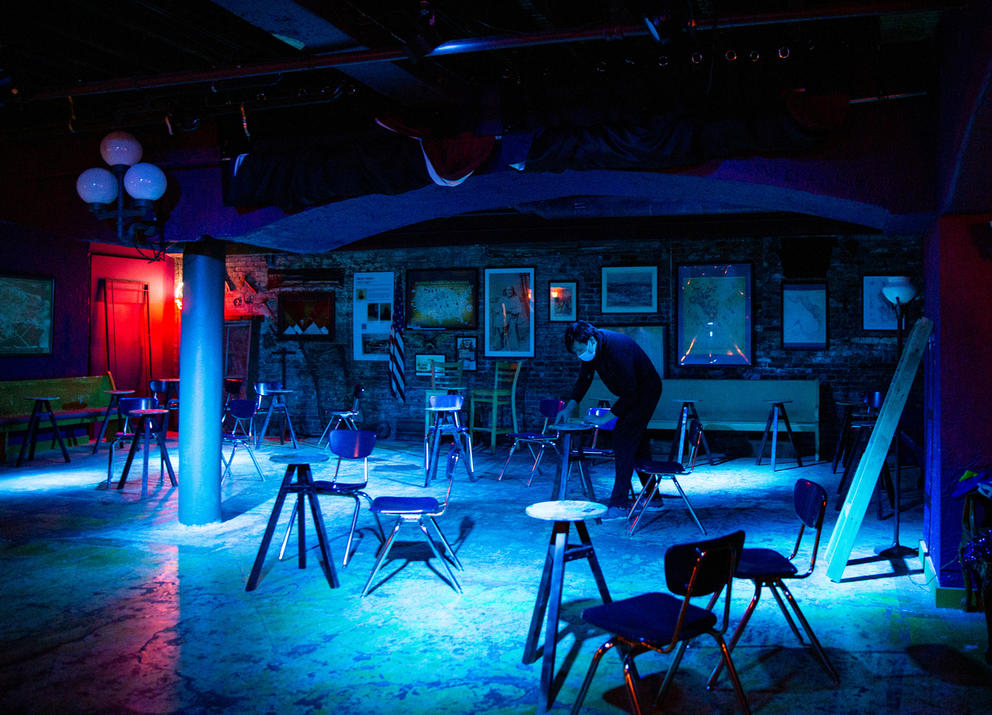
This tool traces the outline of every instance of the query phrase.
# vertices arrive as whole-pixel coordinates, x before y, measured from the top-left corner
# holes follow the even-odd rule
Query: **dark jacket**
[[[585,395],[592,381],[594,374],[598,374],[605,386],[618,397],[611,410],[618,418],[636,409],[653,411],[661,394],[662,382],[649,357],[633,339],[624,334],[604,329],[596,329],[597,348],[595,356],[590,362],[582,362],[579,376],[568,398],[578,403]]]

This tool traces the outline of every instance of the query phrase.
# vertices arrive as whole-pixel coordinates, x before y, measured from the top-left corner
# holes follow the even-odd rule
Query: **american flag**
[[[397,277],[394,293],[393,318],[390,329],[389,340],[389,359],[388,364],[390,379],[390,386],[392,395],[405,403],[405,357],[403,337],[402,333],[404,317],[403,312],[403,297],[399,287],[400,281]]]

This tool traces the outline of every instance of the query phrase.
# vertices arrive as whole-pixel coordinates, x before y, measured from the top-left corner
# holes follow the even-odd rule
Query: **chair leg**
[[[236,443],[232,443],[232,450],[229,458],[225,460],[222,447],[221,454],[221,461],[224,468],[221,479],[222,484],[230,473],[233,460],[237,447]]]
[[[353,516],[346,544],[345,554],[343,561],[343,566],[347,566],[350,557],[353,538],[355,532],[360,509],[360,500],[357,494],[351,494],[355,501],[355,507],[353,512]]]
[[[246,442],[244,445],[250,456],[258,474],[259,474],[261,481],[265,481],[264,475],[259,465],[252,449],[249,442]]]
[[[679,492],[691,516],[704,535],[707,533],[697,516],[686,494],[675,477],[672,475],[671,480],[674,484]]]
[[[732,652],[740,636],[746,627],[755,609],[760,597],[762,585],[761,581],[754,581],[755,590],[754,594],[745,611],[740,621],[736,627],[727,646],[728,652]],[[706,683],[706,688],[711,689],[715,684],[724,665],[722,659],[714,669]]]
[[[770,585],[783,612],[788,616],[784,604],[776,591],[775,586],[781,589],[806,633],[810,644],[827,672],[835,683],[839,683],[840,677],[830,661],[795,599],[783,581],[779,580],[774,585]]]
[[[575,702],[570,712],[570,715],[579,715],[585,698],[602,656],[616,645],[615,640],[611,638],[598,648],[594,654],[585,678],[581,686]]]
[[[511,446],[508,453],[507,457],[502,467],[498,476],[498,481],[501,481],[506,468],[518,444],[519,443],[515,440]]]
[[[638,676],[633,662],[634,652],[629,650],[623,657],[623,666],[624,678],[631,708],[631,712],[635,715],[641,715],[642,711],[638,694],[637,686]]]
[[[629,536],[633,535],[637,527],[639,522],[646,512],[659,487],[660,481],[657,475],[650,475],[648,484],[643,487],[628,515],[627,519],[629,524],[628,531]],[[632,523],[630,523],[630,518],[636,514]],[[638,512],[638,504],[641,504],[640,509]]]
[[[750,715],[750,710],[746,695],[744,692],[735,667],[732,661],[729,650],[721,635],[717,632],[713,631],[711,634],[717,642],[721,652],[721,660],[726,664],[727,670],[732,682],[734,690],[742,710],[746,715]]]
[[[398,518],[391,533],[387,540],[382,544],[373,569],[363,589],[361,596],[363,598],[368,594],[374,578],[382,566],[383,562],[389,551],[402,522],[402,518]]]
[[[451,584],[459,594],[463,592],[447,560],[441,554],[438,550],[425,525],[422,518],[418,521],[418,525],[425,537],[432,551],[444,567],[449,577]]]
[[[672,662],[669,667],[654,704],[656,708],[660,706],[667,694],[672,681],[687,648],[689,644],[689,640],[683,640],[680,645]]]
[[[283,539],[278,558],[278,560],[282,560],[287,546],[292,533],[292,530],[296,520],[298,507],[297,500],[293,499],[292,502],[293,504],[286,532]]]
[[[440,538],[448,553],[451,557],[454,563],[459,570],[463,570],[462,565],[455,552],[441,530],[434,517],[429,517],[430,521],[433,525],[436,532]]]

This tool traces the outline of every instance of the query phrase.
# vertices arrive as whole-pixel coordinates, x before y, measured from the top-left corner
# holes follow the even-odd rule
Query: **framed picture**
[[[0,280],[0,355],[52,355],[52,335],[54,315],[54,278],[1,275]]]
[[[606,329],[622,333],[630,337],[646,352],[660,377],[665,378],[665,356],[666,352],[665,333],[666,326],[662,324],[643,324],[639,325],[602,326]]]
[[[549,321],[554,322],[574,322],[577,316],[576,301],[577,283],[573,281],[549,281]]]
[[[618,267],[605,267],[601,268],[602,288],[602,313],[653,313],[657,311],[657,266],[620,266]]]
[[[676,354],[679,365],[720,366],[751,364],[751,266],[747,264],[702,264],[677,266],[677,337]]]
[[[417,354],[415,357],[415,374],[419,376],[430,376],[431,372],[431,362],[444,362],[446,357],[442,354]]]
[[[863,330],[876,330],[897,331],[897,320],[895,308],[882,294],[882,288],[888,278],[893,277],[888,275],[863,275],[862,287]]]
[[[534,302],[533,288],[534,268],[485,268],[484,308],[485,312],[485,331],[484,354],[488,357],[533,357],[535,353],[535,338],[533,314]]]
[[[785,349],[826,349],[828,344],[827,284],[823,281],[807,282],[788,281],[783,283],[782,298],[782,344]]]
[[[305,293],[287,292],[278,294],[277,336],[281,338],[324,340],[332,340],[335,336],[335,297],[333,291]]]
[[[477,338],[474,336],[458,336],[456,339],[456,351],[455,360],[462,360],[462,369],[466,371],[473,371],[477,370],[477,364],[476,360],[477,350]]]
[[[419,269],[406,271],[406,327],[412,329],[475,329],[477,325],[476,307],[477,303],[477,269]]]

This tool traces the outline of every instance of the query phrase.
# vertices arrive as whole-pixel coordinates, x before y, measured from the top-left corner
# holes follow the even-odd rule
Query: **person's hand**
[[[573,414],[577,404],[574,400],[570,400],[566,404],[556,415],[554,424],[561,424],[566,422]]]
[[[598,415],[590,414],[586,416],[585,421],[590,424],[597,426],[601,426],[615,419],[616,417],[611,411],[606,411]]]

